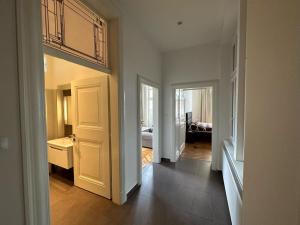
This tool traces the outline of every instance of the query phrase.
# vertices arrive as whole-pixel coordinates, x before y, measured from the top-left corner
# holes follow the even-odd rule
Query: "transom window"
[[[42,12],[43,34],[43,43],[48,46],[80,57],[95,63],[97,63],[107,67],[107,24],[105,20],[99,16],[78,0],[42,0]]]

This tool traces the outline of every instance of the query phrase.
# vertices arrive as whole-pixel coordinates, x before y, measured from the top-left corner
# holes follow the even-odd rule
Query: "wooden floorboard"
[[[152,163],[153,157],[153,150],[149,148],[146,148],[142,147],[142,167],[145,168],[143,167],[147,166]]]
[[[212,157],[212,146],[210,142],[197,142],[193,143],[186,143],[185,148],[182,153],[181,156],[181,157],[186,158],[202,160],[211,161]]]
[[[109,200],[73,186],[72,184],[56,177],[51,177],[50,182],[50,189],[51,215],[52,225],[231,225],[221,173],[211,171],[211,162],[197,158],[189,157],[182,157],[175,163],[171,163],[151,164],[143,169],[143,184],[122,207],[114,204]]]

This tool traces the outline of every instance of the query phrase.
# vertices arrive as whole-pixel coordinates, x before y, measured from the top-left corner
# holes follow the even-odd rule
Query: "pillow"
[[[193,132],[194,131],[198,130],[198,128],[196,124],[195,123],[191,123],[190,128]]]

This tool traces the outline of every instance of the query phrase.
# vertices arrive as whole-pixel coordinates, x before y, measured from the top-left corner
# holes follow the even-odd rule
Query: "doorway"
[[[120,16],[112,16],[114,12],[119,12],[115,8],[107,14],[110,18],[109,23],[109,35],[107,35],[107,47],[110,54],[106,56],[110,66],[108,67],[90,61],[58,48],[53,48],[47,45],[43,38],[43,30],[41,25],[44,21],[41,15],[41,1],[30,1],[26,4],[22,1],[16,1],[18,57],[18,64],[21,122],[20,130],[22,138],[22,156],[24,176],[24,200],[25,210],[24,214],[27,224],[50,224],[49,215],[49,197],[47,152],[45,118],[45,104],[43,66],[43,53],[54,55],[93,69],[104,72],[109,74],[109,89],[110,103],[109,108],[110,118],[110,126],[115,128],[110,130],[111,148],[111,195],[113,203],[123,204],[126,199],[124,188],[123,175],[124,165],[120,162],[124,154],[120,147],[121,138],[120,137],[121,124],[123,119],[121,113],[123,107],[120,103],[120,72],[119,68],[120,62],[120,43],[118,38],[120,35]],[[58,34],[56,26],[52,26]],[[87,10],[88,6],[83,9]]]
[[[192,159],[197,159],[211,162],[211,166],[213,170],[218,170],[219,155],[217,146],[218,132],[218,81],[210,81],[206,82],[179,84],[173,85],[173,105],[172,110],[173,118],[173,134],[174,158],[176,162],[180,157]]]
[[[212,153],[213,115],[213,91],[212,87],[200,87],[202,88],[188,89],[176,89],[176,101],[177,105],[176,109],[176,120],[177,148],[179,148],[180,153],[180,157],[184,158],[193,159],[197,159],[211,162],[212,158]]]
[[[45,91],[46,124],[47,134],[47,148],[49,168],[49,190],[50,196],[51,218],[52,224],[59,224],[61,220],[68,220],[73,217],[70,213],[73,206],[83,207],[86,198],[98,199],[104,197],[111,200],[111,175],[110,144],[109,113],[108,75],[104,73],[49,55],[44,55]],[[66,202],[73,201],[71,205]],[[77,198],[80,194],[81,198]]]
[[[140,115],[141,117],[141,132],[142,154],[142,167],[143,169],[148,166],[152,164],[153,158],[153,147],[154,121],[154,88],[151,86],[142,83],[141,88],[141,94],[140,92],[142,102],[141,103]]]
[[[152,163],[160,163],[160,118],[159,95],[160,97],[159,89],[159,85],[145,78],[138,76],[138,90],[139,94],[138,117],[137,123],[138,125],[137,129],[138,137],[138,174],[140,175],[139,182],[141,185],[142,177],[142,173],[152,167]]]

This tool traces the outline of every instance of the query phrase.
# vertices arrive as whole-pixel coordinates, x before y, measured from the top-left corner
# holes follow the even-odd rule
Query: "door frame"
[[[219,84],[219,80],[210,80],[208,81],[196,82],[180,83],[172,84],[172,110],[171,114],[172,118],[172,123],[171,140],[173,152],[172,151],[171,161],[176,162],[180,156],[176,154],[176,114],[175,116],[176,108],[175,110],[176,104],[176,99],[175,95],[176,93],[176,89],[194,89],[206,87],[213,87],[213,122],[212,145],[212,170],[219,170],[220,161],[221,159],[220,154],[221,154],[219,138]]]
[[[141,128],[140,124],[141,118],[140,114],[142,105],[141,106],[142,99],[141,92],[141,88],[142,84],[148,85],[157,89],[158,91],[157,106],[158,104],[158,118],[157,116],[158,130],[157,134],[158,142],[158,148],[155,153],[156,155],[156,159],[152,162],[156,163],[160,163],[161,161],[161,150],[162,142],[161,135],[162,131],[161,120],[161,85],[143,76],[138,74],[137,77],[137,155],[138,155],[137,159],[137,163],[138,185],[142,185],[142,156],[141,151],[142,147],[141,136]]]
[[[25,220],[25,224],[32,225],[50,225],[49,184],[49,176],[47,155],[46,132],[44,73],[43,56],[41,6],[40,0],[29,0],[25,2],[21,0],[16,0],[17,36],[17,57],[19,89],[20,113],[20,121],[21,145],[23,168],[24,211]],[[111,126],[118,129],[112,129],[110,134],[111,138],[112,180],[112,201],[117,204],[123,204],[126,199],[124,187],[124,153],[121,149],[122,138],[123,120],[121,112],[123,107],[122,102],[122,83],[120,65],[121,60],[120,47],[121,41],[119,37],[120,27],[119,17],[110,21],[110,32],[115,34],[110,36],[109,42],[112,71],[109,76],[109,80],[110,110]]]
[[[176,125],[178,118],[176,118],[178,114],[176,112],[179,109],[176,106],[176,100],[177,102],[176,95],[176,91],[178,90],[182,90],[182,91],[185,89],[177,89],[176,87],[175,92],[175,97],[174,95],[175,101],[175,111],[174,110],[175,122],[174,126],[175,128],[175,149],[176,147],[175,151],[177,155],[177,146],[178,148],[176,141],[176,140],[180,139],[180,133],[179,135],[177,131],[176,133],[177,127],[177,123]],[[180,156],[185,147],[185,141],[184,143],[180,145],[178,151],[179,149],[179,154]],[[186,131],[186,124],[184,124],[185,129]],[[179,125],[180,127],[181,130],[181,125]],[[181,104],[179,103],[181,102],[177,103],[177,104]],[[179,107],[180,109],[180,106]]]

